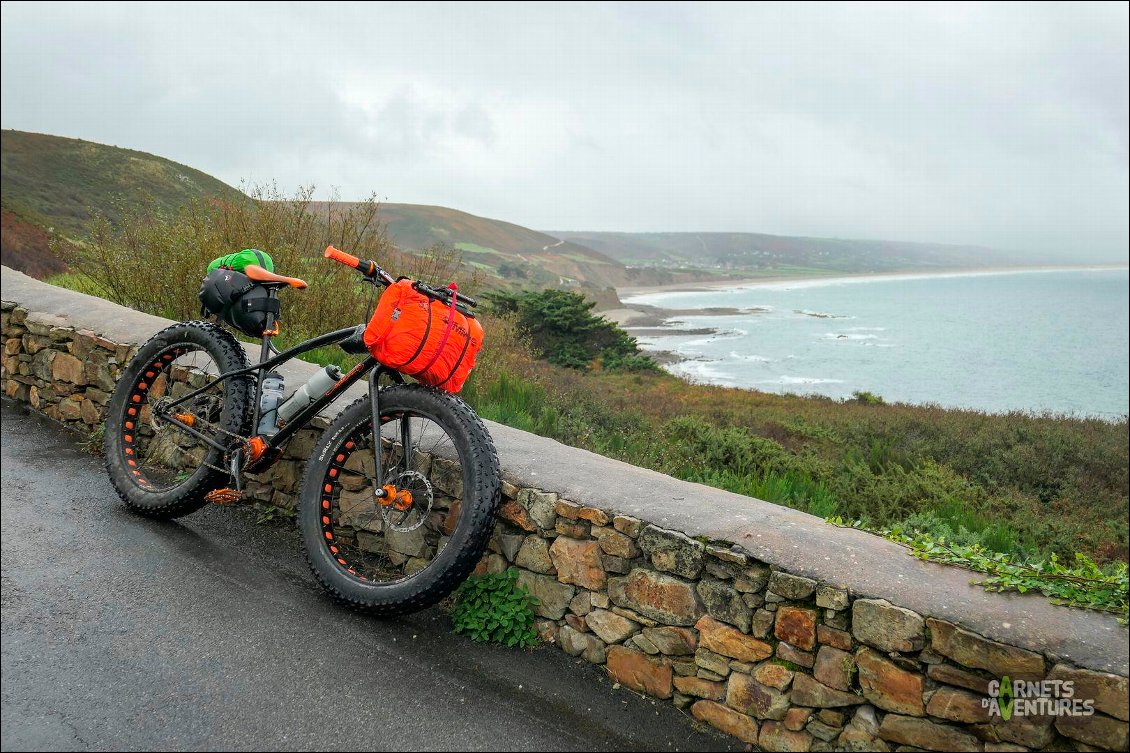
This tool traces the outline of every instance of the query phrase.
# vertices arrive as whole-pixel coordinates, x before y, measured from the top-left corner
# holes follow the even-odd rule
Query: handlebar
[[[362,260],[355,256],[329,245],[325,250],[324,257],[359,271],[369,280],[388,286],[397,281],[374,261],[370,260]],[[417,291],[431,298],[450,304],[452,295],[456,296],[456,308],[466,315],[474,317],[473,313],[462,304],[473,308],[478,305],[475,299],[462,293],[457,292],[445,287],[434,287],[421,281],[417,281],[412,285]]]
[[[352,268],[356,268],[360,266],[360,261],[357,257],[342,251],[329,244],[325,250],[324,254],[325,258],[331,259]]]
[[[340,250],[329,244],[324,253],[325,258],[331,259],[346,266],[356,269],[371,280],[380,282],[386,285],[393,283],[394,279],[374,261],[370,260],[362,261],[357,257]]]

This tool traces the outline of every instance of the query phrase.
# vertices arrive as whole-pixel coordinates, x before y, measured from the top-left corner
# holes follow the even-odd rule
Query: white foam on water
[[[734,351],[730,351],[730,358],[736,360],[751,362],[764,362],[762,363],[772,362],[774,359],[768,357],[757,355],[744,355]]]
[[[718,361],[692,360],[673,364],[668,368],[671,372],[684,377],[689,381],[726,386],[734,386],[737,382],[734,378],[719,371],[717,367]]]
[[[822,319],[852,319],[856,317],[845,315],[839,315],[826,312],[815,311],[806,309],[801,309],[797,310],[794,310],[794,313],[810,317]]]
[[[748,336],[749,332],[745,330],[735,328],[735,329],[722,330],[715,334],[682,343],[684,347],[707,345],[708,344],[720,341],[739,339]]]
[[[761,384],[798,385],[837,384],[842,384],[845,380],[824,378],[804,377],[782,376],[778,378],[770,380],[761,380],[756,383]]]
[[[855,333],[851,334],[837,333],[826,333],[820,337],[824,339],[842,341],[861,341],[878,339],[878,335],[870,334],[861,334]]]

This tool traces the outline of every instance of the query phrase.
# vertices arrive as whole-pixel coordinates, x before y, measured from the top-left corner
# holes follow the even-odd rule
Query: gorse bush
[[[461,584],[455,593],[455,605],[452,613],[453,629],[479,642],[493,642],[511,647],[536,645],[537,641],[533,609],[539,601],[517,582],[518,568],[511,567],[504,572],[471,576]]]

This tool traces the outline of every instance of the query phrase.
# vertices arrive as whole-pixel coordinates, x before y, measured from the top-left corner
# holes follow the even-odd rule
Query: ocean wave
[[[756,384],[800,385],[835,384],[842,384],[845,380],[826,378],[804,377],[781,376],[780,378],[769,380],[760,380]]]
[[[862,326],[856,327],[845,328],[845,331],[852,332],[882,331],[886,331],[888,329],[885,327],[873,327]]]
[[[869,334],[862,334],[854,333],[850,334],[840,333],[826,333],[821,336],[822,339],[833,340],[862,341],[879,339],[879,335]]]
[[[722,330],[711,336],[688,341],[682,344],[683,347],[689,347],[698,346],[720,341],[738,339],[748,336],[749,332],[746,330],[735,328],[731,329]]]
[[[692,382],[697,382],[732,386],[737,383],[734,378],[719,371],[717,367],[718,361],[693,360],[672,364],[670,371]]]
[[[735,351],[731,351],[730,354],[731,359],[749,362],[772,362],[774,359],[768,357],[757,355],[744,355],[740,354]]]
[[[854,317],[843,315],[838,315],[826,312],[822,312],[805,309],[794,309],[794,313],[815,318],[828,319],[849,319]]]

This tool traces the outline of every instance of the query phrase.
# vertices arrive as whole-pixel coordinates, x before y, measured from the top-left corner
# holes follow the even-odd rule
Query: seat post
[[[261,348],[258,363],[262,364],[270,358],[272,349],[272,335],[266,333],[275,330],[276,318],[272,311],[267,311],[264,330],[261,341]],[[256,389],[253,396],[253,427],[252,431],[256,431],[259,424],[261,405],[260,397],[263,383],[266,377],[265,369],[258,369],[257,375]],[[268,300],[274,300],[278,298],[278,287],[274,285],[267,285]]]

